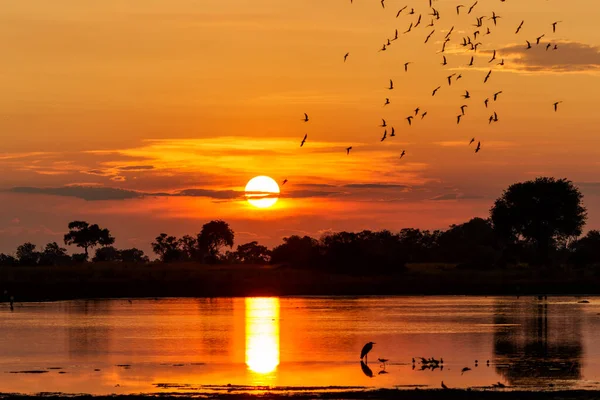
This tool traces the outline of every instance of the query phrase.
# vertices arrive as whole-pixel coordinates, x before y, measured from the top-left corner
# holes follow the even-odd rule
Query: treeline
[[[539,178],[533,181],[511,185],[494,204],[487,219],[475,218],[465,223],[451,226],[446,230],[429,231],[409,228],[394,232],[386,230],[374,231],[328,233],[319,238],[292,236],[283,238],[283,243],[270,250],[255,241],[239,245],[233,250],[235,234],[225,221],[217,220],[204,224],[199,234],[178,238],[162,232],[152,243],[152,248],[160,263],[193,262],[204,264],[277,264],[300,268],[311,268],[343,273],[360,274],[395,273],[403,271],[407,263],[449,263],[464,268],[480,269],[501,268],[511,265],[573,266],[600,265],[600,231],[591,231],[581,237],[587,216],[579,190],[567,179]],[[69,231],[64,237],[64,245],[74,245],[82,249],[82,253],[68,255],[66,249],[55,242],[48,244],[39,252],[34,244],[26,243],[18,247],[15,255],[0,254],[0,265],[62,265],[72,263],[99,262],[149,263],[149,258],[140,249],[116,249],[113,245],[115,240],[107,229],[81,221],[69,223]],[[90,261],[89,252],[95,249],[95,253]]]

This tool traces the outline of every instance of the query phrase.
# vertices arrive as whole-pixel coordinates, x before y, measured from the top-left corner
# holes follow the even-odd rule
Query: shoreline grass
[[[322,296],[420,295],[600,295],[600,277],[595,270],[556,270],[525,268],[477,271],[462,269],[449,265],[413,264],[393,275],[361,276],[328,273],[322,271],[275,266],[238,265],[210,266],[192,263],[172,264],[155,264],[91,263],[80,265],[58,266],[7,267],[0,269],[0,297],[5,289],[17,301],[33,301],[106,298],[201,297],[292,296]]]

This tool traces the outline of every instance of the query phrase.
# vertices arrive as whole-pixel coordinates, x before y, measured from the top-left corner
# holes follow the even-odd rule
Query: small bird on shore
[[[442,380],[441,385],[442,389],[444,389],[444,390],[448,389],[447,384],[446,386]]]

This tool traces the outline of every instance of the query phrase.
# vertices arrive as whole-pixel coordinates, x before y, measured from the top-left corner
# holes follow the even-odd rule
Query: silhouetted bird
[[[344,62],[346,62],[346,60],[349,55],[349,53],[346,53],[344,56]]]
[[[423,112],[421,116],[421,120],[422,119],[427,115],[427,112]]]
[[[304,115],[305,116],[303,120],[304,122],[308,122],[309,120],[309,118],[307,114],[305,112]]]
[[[470,371],[472,369],[468,367],[464,367],[461,371],[461,375],[465,373],[464,372]],[[479,146],[478,147],[479,149]]]
[[[390,78],[390,85],[388,89],[390,90],[394,89],[393,82],[392,78],[391,80]]]
[[[441,385],[442,389],[443,389],[445,390],[449,388],[444,384],[444,383],[442,380]]]
[[[378,357],[378,361],[382,363],[384,366],[389,360],[390,359],[379,358]]]
[[[518,34],[522,27],[524,23],[524,19],[523,22],[522,20],[515,33],[516,34]]]
[[[361,351],[360,357],[361,361],[364,357],[366,363],[368,363],[368,356],[367,358],[368,353],[372,350],[374,344],[377,344],[374,342],[367,342],[363,347]]]
[[[481,145],[479,141],[476,149],[475,152],[476,153],[478,153],[480,151],[481,147]],[[468,370],[470,370],[469,368]],[[464,373],[464,370],[463,371]]]
[[[556,113],[558,106],[558,104],[562,103],[562,101],[558,101],[553,104],[554,106],[554,110]]]
[[[391,132],[390,137],[395,137],[395,130],[393,126]]]
[[[405,64],[404,62],[404,67],[406,73],[408,70],[408,65],[412,63],[413,62],[406,62]]]
[[[282,181],[282,186],[286,184],[288,181],[287,179],[284,179],[283,183]]]
[[[469,91],[465,91],[465,94],[461,96],[464,97],[462,98],[468,99],[470,98],[470,94]]]
[[[352,151],[352,146],[346,148],[347,154],[348,156],[350,152],[351,149]]]
[[[553,22],[552,25],[553,29],[553,33],[557,32],[556,31],[556,25],[561,22],[563,21],[555,21],[557,22]]]
[[[306,133],[302,141],[301,142],[300,147],[302,147],[305,143],[307,139],[307,135]]]
[[[472,138],[469,143],[470,146],[475,140],[475,138]]]
[[[387,125],[385,119],[382,119],[382,125],[379,126],[381,127],[387,127]]]
[[[496,101],[498,96],[503,92],[501,91],[494,93],[493,99],[495,100],[493,101]]]
[[[384,106],[390,104],[390,102],[389,98],[386,98],[384,105]]]
[[[405,155],[406,154],[405,150],[403,150],[400,156],[400,159],[402,159]]]
[[[433,90],[432,95],[433,96],[435,96],[436,92],[442,87],[440,86],[439,86]]]
[[[406,118],[409,124],[410,127],[412,124],[412,122],[413,116],[410,116]]]

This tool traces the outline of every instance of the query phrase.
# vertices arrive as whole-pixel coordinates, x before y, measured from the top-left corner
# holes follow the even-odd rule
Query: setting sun
[[[267,208],[272,206],[277,202],[280,191],[279,187],[275,180],[267,176],[258,176],[251,179],[247,184],[245,188],[245,192],[246,198],[251,205],[260,208]]]

